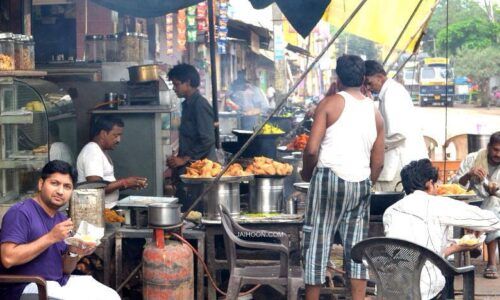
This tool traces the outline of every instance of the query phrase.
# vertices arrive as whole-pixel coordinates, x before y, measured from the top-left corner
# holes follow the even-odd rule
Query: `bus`
[[[420,106],[424,106],[437,104],[450,107],[453,106],[453,100],[455,95],[454,84],[454,77],[452,69],[449,64],[449,59],[442,57],[432,57],[428,58],[424,58],[419,68],[418,73],[419,94],[418,97],[420,104]]]
[[[403,73],[403,83],[406,89],[407,89],[411,96],[413,101],[417,101],[418,99],[419,84],[418,83],[418,67],[419,65],[417,61],[408,61],[405,65],[402,71]]]

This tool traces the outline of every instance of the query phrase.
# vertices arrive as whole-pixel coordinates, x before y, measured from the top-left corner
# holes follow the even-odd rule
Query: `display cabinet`
[[[73,164],[76,150],[76,127],[74,107],[71,98],[56,85],[45,80],[34,78],[20,78],[9,76],[0,77],[0,137],[1,141],[0,150],[0,217],[3,216],[2,212],[13,203],[33,195],[37,188],[37,182],[41,169],[50,159],[61,159]]]

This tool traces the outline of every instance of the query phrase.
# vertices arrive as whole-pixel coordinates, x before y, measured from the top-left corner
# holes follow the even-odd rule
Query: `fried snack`
[[[307,134],[302,134],[297,136],[296,136],[294,140],[288,144],[287,145],[287,150],[291,151],[296,150],[303,151],[305,148],[307,144],[309,137]]]
[[[202,213],[197,211],[193,211],[195,210],[189,212],[189,213],[186,217],[186,219],[190,220],[194,220],[197,221],[201,220],[202,216]]]
[[[473,234],[467,234],[465,235],[457,241],[457,244],[462,245],[472,246],[477,244],[479,243],[479,239]]]
[[[33,154],[37,154],[48,153],[48,145],[46,144],[44,145],[42,145],[33,149],[32,152]]]
[[[285,163],[278,162],[266,157],[254,157],[253,162],[246,167],[246,172],[251,173],[255,175],[267,175],[271,176],[278,175],[283,176],[290,175],[293,170],[293,166],[289,164]]]
[[[437,187],[437,194],[440,195],[459,195],[472,194],[466,190],[458,184],[443,184]]]
[[[117,214],[116,211],[106,208],[105,209],[104,213],[105,217],[105,222],[108,223],[117,223],[117,222],[121,223],[125,222],[125,218]]]
[[[205,177],[215,177],[222,171],[222,167],[219,163],[211,161],[207,159],[199,160],[194,162],[190,164],[190,166],[186,168],[185,176],[190,178]],[[247,176],[253,173],[246,172],[240,164],[234,162],[222,176]]]
[[[230,165],[228,169],[223,175],[224,176],[247,176],[251,174],[251,173],[248,172],[243,170],[243,168],[240,164],[236,163],[235,163],[231,165]]]

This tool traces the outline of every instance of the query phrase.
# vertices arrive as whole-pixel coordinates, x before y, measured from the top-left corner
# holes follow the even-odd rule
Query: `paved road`
[[[443,107],[422,107],[416,106],[416,108],[424,135],[432,137],[442,146],[448,137],[449,138],[459,134],[479,134],[477,133],[490,134],[500,130],[500,107],[484,108],[476,107],[469,105],[459,105],[446,109]]]

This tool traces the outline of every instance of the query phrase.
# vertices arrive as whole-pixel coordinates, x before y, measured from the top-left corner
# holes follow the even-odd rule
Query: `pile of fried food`
[[[105,209],[104,213],[105,217],[105,222],[108,223],[121,223],[125,222],[125,218],[117,214],[116,211],[106,208]]]
[[[309,137],[308,135],[304,133],[305,134],[301,134],[295,137],[295,139],[286,146],[287,150],[296,150],[303,151],[305,148],[307,144]]]
[[[185,176],[190,178],[207,177],[214,177],[218,175],[222,170],[222,166],[218,163],[212,161],[208,159],[204,159],[202,160],[198,160],[191,163],[190,166],[186,167],[186,171]],[[242,166],[237,163],[233,163],[223,175],[224,176],[247,176],[251,174],[245,172]]]
[[[282,163],[274,160],[270,158],[265,157],[255,157],[252,163],[247,166],[246,171],[255,175],[278,175],[283,176],[290,175],[293,170],[293,166],[287,163]]]
[[[458,184],[443,184],[437,187],[437,194],[440,195],[463,195],[474,194],[474,192],[472,191],[468,191]]]

